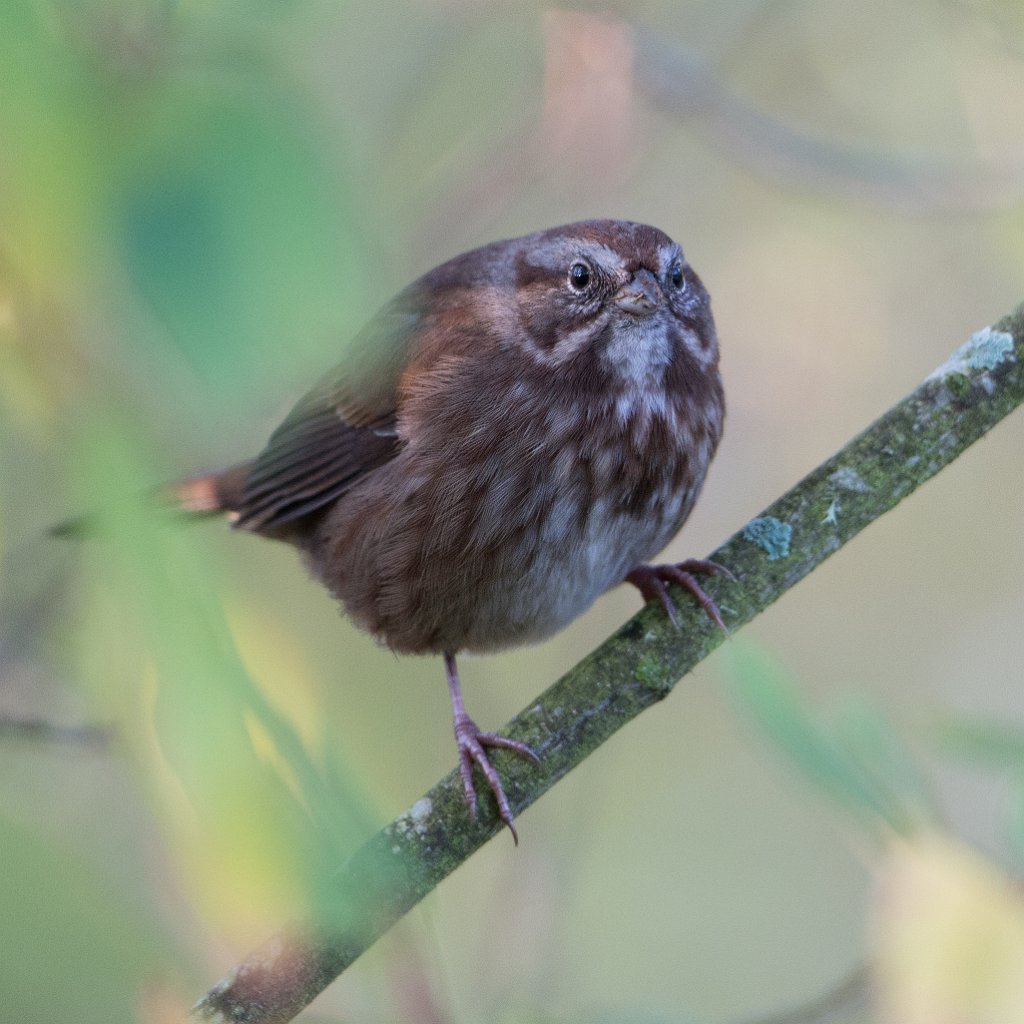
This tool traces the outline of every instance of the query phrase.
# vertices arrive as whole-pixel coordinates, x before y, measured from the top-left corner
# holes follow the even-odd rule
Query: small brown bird
[[[724,404],[716,334],[707,293],[677,244],[657,228],[630,222],[598,219],[559,227],[469,251],[436,268],[402,291],[358,336],[349,360],[321,380],[293,409],[255,460],[175,487],[180,507],[194,513],[227,512],[236,527],[293,544],[355,622],[396,652],[444,656],[466,799],[475,816],[474,764],[482,770],[506,824],[515,833],[510,805],[485,749],[499,746],[536,761],[526,744],[480,730],[465,711],[455,661],[460,651],[489,652],[547,638],[581,614],[604,592],[626,580],[676,618],[667,583],[687,588],[720,626],[720,613],[693,576],[721,569],[698,559],[671,565],[646,565],[678,532],[694,505],[723,430]]]

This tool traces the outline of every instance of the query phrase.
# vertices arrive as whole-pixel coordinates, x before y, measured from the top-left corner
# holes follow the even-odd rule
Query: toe
[[[720,575],[733,582],[737,582],[737,578],[733,572],[721,564],[709,559],[689,559],[676,564],[676,568],[686,572],[707,575]]]
[[[464,795],[469,811],[475,821],[477,817],[477,809],[475,785],[473,779],[473,766],[475,758],[471,750],[466,746],[460,744],[459,755],[459,768],[463,786]]]
[[[519,756],[536,764],[540,764],[540,758],[527,744],[495,733],[483,733],[478,735],[477,739],[482,746],[495,747],[511,751]]]
[[[509,750],[529,760],[538,761],[537,755],[524,743],[494,734],[480,732],[471,720],[463,719],[457,724],[456,733],[459,750],[459,762],[464,792],[472,814],[476,820],[476,792],[473,780],[474,765],[481,771],[495,799],[499,815],[512,834],[514,842],[518,845],[518,836],[515,828],[513,815],[499,775],[487,755],[485,747],[490,746]]]
[[[707,616],[721,629],[727,632],[727,628],[716,604],[699,584],[695,574],[716,575],[720,574],[734,580],[733,574],[726,568],[710,560],[693,559],[673,564],[647,565],[637,566],[627,574],[626,580],[639,588],[646,601],[657,599],[665,611],[671,623],[678,629],[680,625],[677,609],[665,584],[672,583],[686,590],[696,599]]]

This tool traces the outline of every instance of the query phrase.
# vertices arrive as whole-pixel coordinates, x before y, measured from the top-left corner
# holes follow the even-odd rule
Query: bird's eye
[[[577,291],[581,291],[585,289],[591,280],[591,272],[590,268],[586,263],[578,261],[572,264],[569,273],[569,283],[572,288]]]
[[[674,259],[670,266],[668,276],[673,286],[680,289],[685,283],[685,277],[680,259]]]

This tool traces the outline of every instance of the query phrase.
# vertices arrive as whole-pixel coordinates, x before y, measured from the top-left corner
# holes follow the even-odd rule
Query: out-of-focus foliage
[[[928,788],[905,745],[874,712],[859,705],[831,723],[812,713],[779,668],[758,652],[739,644],[732,654],[733,688],[739,703],[808,780],[854,815],[860,829],[880,845],[873,857],[876,879],[870,922],[870,972],[880,1020],[917,1024],[951,1024],[962,1021],[991,1024],[1024,1018],[1024,904],[1018,880],[938,832],[935,810]],[[1019,775],[1022,764],[1020,738],[1009,730],[963,722],[951,726],[946,742],[977,757],[1005,765],[1008,755]]]
[[[981,721],[963,716],[948,721],[942,735],[943,749],[985,770],[995,772],[1009,780],[1014,790],[1013,807],[1007,826],[1007,835],[1018,862],[1024,863],[1024,729],[1019,722]]]
[[[936,836],[919,836],[915,842],[895,844],[880,866],[880,882],[872,930],[877,971],[880,1010],[885,1019],[913,1024],[957,1024],[964,1021],[980,1024],[1002,1024],[1024,1018],[1024,904],[1019,887],[972,852]]]
[[[344,326],[362,283],[341,143],[329,148],[318,136],[310,103],[267,42],[280,23],[195,21],[169,5],[69,5],[17,2],[0,12],[0,60],[5,68],[5,97],[0,105],[4,337],[2,390],[8,513],[23,487],[41,503],[17,502],[23,520],[9,534],[3,601],[12,620],[40,586],[68,592],[36,670],[60,672],[86,700],[77,710],[104,723],[156,830],[181,900],[224,934],[246,944],[294,916],[331,915],[330,872],[372,822],[359,791],[348,783],[340,745],[326,728],[300,648],[286,633],[270,646],[276,624],[226,580],[204,540],[158,514],[155,502],[134,500],[171,471],[167,452],[190,440],[190,425],[249,415],[261,381],[283,380],[326,328]],[[154,899],[147,915],[118,887],[124,864],[107,864],[109,896],[103,919],[152,930],[125,965],[112,942],[105,958],[96,950],[61,986],[34,984],[37,993],[60,989],[58,1005],[74,1006],[77,984],[96,991],[96,1019],[115,1019],[137,1001],[142,982],[168,974],[173,936]],[[89,513],[96,538],[73,555],[52,552],[44,530],[73,509]],[[78,917],[75,886],[62,886],[32,912],[23,898],[8,921],[28,939],[40,933],[66,899]],[[108,819],[113,845],[138,843]],[[276,680],[262,686],[266,658],[279,669]],[[27,653],[14,646],[7,656],[16,668]]]
[[[731,651],[733,686],[740,706],[747,710],[780,752],[785,754],[802,774],[829,797],[856,815],[859,825],[869,831],[883,825],[887,832],[910,833],[929,823],[935,817],[929,792],[907,749],[874,707],[855,697],[831,721],[811,713],[799,691],[765,655],[738,642]]]
[[[346,341],[390,294],[443,258],[486,241],[589,215],[625,216],[656,223],[681,240],[715,300],[730,411],[726,438],[695,516],[670,554],[703,554],[917,382],[970,333],[1024,298],[1024,29],[1018,4],[909,2],[885,12],[846,3],[681,3],[564,7],[451,0],[213,4],[168,0],[6,0],[0,6],[0,780],[0,1018],[169,1021],[239,956],[296,914],[332,915],[330,869],[375,826],[408,806],[454,760],[441,666],[429,659],[394,659],[345,623],[288,550],[222,528],[172,522],[145,498],[157,484],[252,455],[294,399],[344,354]],[[673,695],[522,818],[520,848],[494,842],[330,990],[318,1011],[324,1019],[479,1020],[744,1020],[811,1000],[865,959],[877,965],[879,1020],[994,1021],[1020,994],[970,965],[977,946],[1007,966],[1019,959],[1022,827],[1020,579],[1024,578],[1019,415],[805,582]],[[550,644],[463,664],[468,702],[480,724],[497,726],[636,607],[636,594],[615,593]],[[48,526],[83,512],[96,516],[98,538],[76,546],[46,536]]]

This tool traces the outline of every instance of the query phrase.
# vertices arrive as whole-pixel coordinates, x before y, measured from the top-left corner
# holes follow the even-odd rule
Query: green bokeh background
[[[910,2],[886,9],[835,2],[640,3],[559,7],[466,0],[217,4],[166,0],[8,0],[0,6],[0,715],[0,1021],[168,1020],[286,918],[330,905],[325,873],[373,829],[406,808],[454,761],[441,663],[395,658],[347,624],[289,551],[211,523],[182,529],[122,504],[151,485],[246,458],[387,296],[443,258],[490,240],[592,215],[649,220],[681,240],[715,300],[729,405],[727,435],[693,519],[669,553],[700,557],[911,388],[968,336],[1024,299],[1024,10],[1017,2]],[[1024,516],[1021,482],[1024,419],[1018,414],[796,589],[522,818],[520,846],[493,841],[323,996],[310,1020],[739,1022],[818,996],[871,952],[864,928],[878,827],[931,817],[1008,868],[1021,867]],[[468,704],[481,725],[497,727],[637,608],[636,593],[620,589],[547,645],[463,664]],[[44,536],[48,525],[87,509],[105,510],[107,538],[76,547]],[[104,741],[59,730],[99,726]],[[876,767],[867,784],[850,765]]]

